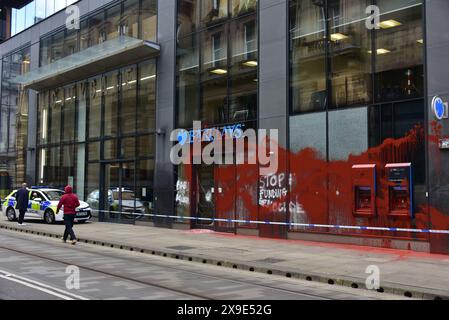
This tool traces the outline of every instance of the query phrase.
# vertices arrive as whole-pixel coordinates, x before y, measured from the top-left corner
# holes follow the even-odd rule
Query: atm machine
[[[413,218],[414,214],[413,203],[413,180],[412,163],[397,163],[395,164],[387,164],[385,168],[388,182],[388,215],[399,217],[408,217]]]
[[[352,176],[353,198],[353,214],[356,216],[361,216],[370,217],[376,215],[376,197],[377,189],[376,164],[361,164],[359,165],[354,165],[352,168]]]

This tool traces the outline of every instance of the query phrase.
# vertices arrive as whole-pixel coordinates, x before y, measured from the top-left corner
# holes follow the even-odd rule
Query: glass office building
[[[11,18],[11,37],[18,33],[32,26],[40,21],[45,19],[73,4],[79,0],[34,0],[29,3],[25,6],[19,9],[12,9]]]
[[[449,171],[444,165],[447,155],[447,93],[443,75],[447,67],[436,49],[449,46],[432,17],[440,11],[449,10],[436,0],[283,0],[274,3],[264,0],[114,0],[99,4],[94,0],[66,1],[37,0],[12,13],[10,39],[0,45],[2,57],[2,87],[0,155],[2,177],[9,175],[10,186],[3,182],[5,192],[25,180],[32,184],[60,187],[71,183],[79,196],[98,210],[98,220],[160,225],[183,229],[200,228],[265,237],[330,241],[438,252],[447,252],[448,237],[424,232],[405,232],[397,229],[445,229],[449,228],[447,186]],[[253,129],[278,129],[278,150],[270,150],[279,160],[278,172],[262,176],[260,164],[173,164],[170,159],[171,133],[176,128],[192,131],[194,121],[201,121],[202,127],[221,131]],[[65,27],[65,6],[77,5],[81,13],[79,29]],[[235,145],[221,154],[237,158]],[[441,98],[442,112],[434,108],[437,96]],[[153,213],[178,217],[153,219]],[[275,226],[253,221],[278,222]]]

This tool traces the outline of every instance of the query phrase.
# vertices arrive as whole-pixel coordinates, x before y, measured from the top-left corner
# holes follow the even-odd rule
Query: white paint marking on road
[[[60,289],[52,286],[48,285],[26,278],[11,273],[6,271],[0,270],[0,278],[18,283],[31,288],[38,290],[57,297],[61,298],[65,300],[76,300],[74,299],[83,300],[89,300],[89,299]]]

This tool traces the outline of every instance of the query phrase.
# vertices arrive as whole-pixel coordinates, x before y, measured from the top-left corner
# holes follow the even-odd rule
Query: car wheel
[[[11,208],[8,208],[7,211],[7,217],[9,221],[15,221],[16,219],[16,214],[15,209]]]
[[[77,222],[80,224],[84,224],[86,221],[86,220],[82,220]]]
[[[53,224],[55,221],[55,217],[54,213],[50,210],[46,210],[48,211],[45,211],[44,216],[44,221],[48,224]]]

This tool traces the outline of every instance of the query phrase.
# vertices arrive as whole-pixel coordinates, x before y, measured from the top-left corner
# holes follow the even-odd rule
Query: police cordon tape
[[[221,218],[207,218],[183,216],[165,215],[122,212],[92,209],[93,212],[98,212],[111,213],[123,215],[132,215],[140,217],[148,217],[165,218],[176,219],[181,221],[186,220],[220,222],[250,224],[269,225],[274,225],[294,227],[315,228],[340,229],[365,230],[378,231],[401,232],[420,233],[449,234],[449,230],[416,229],[403,228],[385,227],[352,226],[338,225],[310,224],[303,223],[285,222],[260,221],[256,220],[223,219]]]

